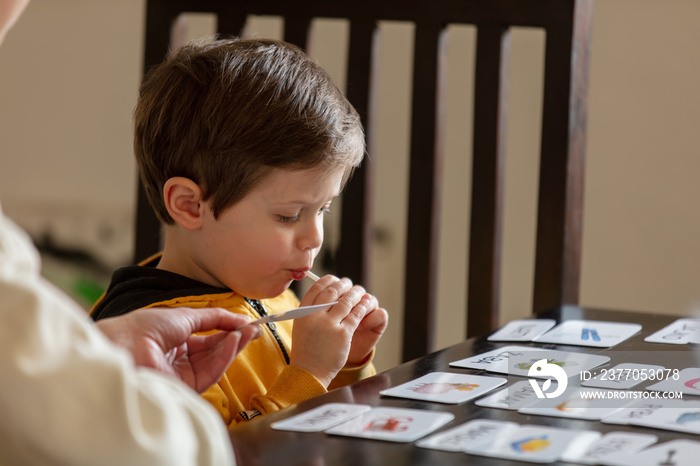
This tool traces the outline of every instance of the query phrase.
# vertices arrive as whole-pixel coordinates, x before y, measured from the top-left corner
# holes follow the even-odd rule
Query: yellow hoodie
[[[312,375],[303,369],[290,365],[288,356],[291,352],[293,320],[263,325],[263,336],[249,343],[229,367],[220,381],[202,394],[220,413],[225,423],[230,426],[258,415],[270,413],[324,393],[327,389]],[[195,308],[220,307],[239,314],[246,314],[254,321],[266,312],[272,314],[298,307],[299,302],[293,292],[288,290],[278,297],[259,301],[248,300],[234,291],[213,287],[182,276],[153,267],[154,261],[147,261],[147,265],[125,267],[115,272],[108,290],[92,309],[91,314],[95,320],[122,314],[139,308],[152,307],[190,307]],[[365,365],[341,370],[328,389],[340,387],[372,375],[376,373],[370,359]]]

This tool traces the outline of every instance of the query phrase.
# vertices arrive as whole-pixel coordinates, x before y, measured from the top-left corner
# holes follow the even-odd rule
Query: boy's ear
[[[166,207],[170,215],[175,221],[179,225],[188,230],[194,230],[200,228],[204,217],[204,213],[205,206],[202,200],[202,192],[200,186],[190,179],[183,177],[172,177],[166,181],[163,190],[163,196]]]

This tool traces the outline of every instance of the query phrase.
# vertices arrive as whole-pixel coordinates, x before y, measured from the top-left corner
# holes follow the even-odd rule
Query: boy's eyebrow
[[[292,206],[302,206],[314,203],[317,203],[314,201],[310,201],[312,202],[300,200],[295,200],[293,201],[282,201],[278,203],[279,205]],[[338,198],[339,194],[335,194],[332,198],[325,202],[331,202],[336,199]]]

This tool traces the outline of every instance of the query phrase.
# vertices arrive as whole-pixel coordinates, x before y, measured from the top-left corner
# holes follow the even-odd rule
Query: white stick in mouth
[[[309,270],[309,271],[306,272],[306,277],[310,278],[311,279],[315,282],[316,282],[321,278],[319,277]]]

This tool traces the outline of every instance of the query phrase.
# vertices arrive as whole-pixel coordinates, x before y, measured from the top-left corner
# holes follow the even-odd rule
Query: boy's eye
[[[278,219],[280,222],[285,224],[298,222],[300,217],[298,215],[291,217],[290,216],[278,215]]]
[[[280,214],[276,215],[279,222],[285,224],[295,223],[300,221],[301,217],[301,211],[299,213],[293,216],[288,216]],[[318,215],[326,215],[331,214],[330,206],[324,206],[318,210]]]

